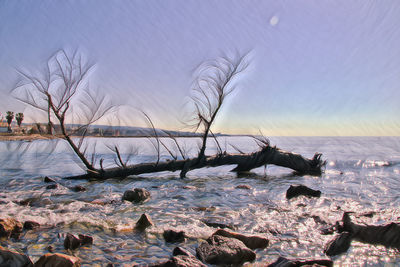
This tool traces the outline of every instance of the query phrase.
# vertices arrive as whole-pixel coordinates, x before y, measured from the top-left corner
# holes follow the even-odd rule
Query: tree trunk
[[[90,172],[83,175],[68,177],[65,179],[88,179],[103,180],[111,178],[122,178],[127,176],[166,171],[181,171],[185,173],[191,170],[206,167],[214,167],[226,165],[238,165],[231,171],[244,172],[264,165],[271,164],[289,168],[301,174],[320,174],[325,163],[321,158],[321,154],[316,153],[312,159],[305,158],[300,155],[284,151],[277,148],[268,146],[259,151],[247,154],[223,154],[212,156],[206,156],[201,159],[197,158],[182,160],[178,160],[155,163],[144,163],[128,166],[125,168],[111,168],[102,170],[97,173]]]

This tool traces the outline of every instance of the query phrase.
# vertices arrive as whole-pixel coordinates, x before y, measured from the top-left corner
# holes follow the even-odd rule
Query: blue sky
[[[237,90],[231,95],[217,121],[214,130],[229,133],[257,133],[259,128],[267,135],[400,135],[400,1],[180,1],[176,0],[152,1],[3,1],[0,6],[0,113],[8,110],[23,111],[24,107],[8,95],[18,77],[14,68],[38,71],[52,53],[61,48],[68,50],[78,49],[89,59],[97,63],[90,85],[112,95],[116,103],[131,105],[149,112],[157,127],[175,129],[182,127],[179,121],[187,111],[185,105],[189,99],[194,70],[201,62],[223,55],[250,51],[251,65],[238,82]],[[139,118],[128,123],[141,125],[144,120]]]

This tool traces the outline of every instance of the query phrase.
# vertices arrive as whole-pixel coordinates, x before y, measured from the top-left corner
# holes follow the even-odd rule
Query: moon
[[[271,26],[276,26],[279,22],[279,17],[275,15],[272,17],[271,16],[270,22],[269,22]]]

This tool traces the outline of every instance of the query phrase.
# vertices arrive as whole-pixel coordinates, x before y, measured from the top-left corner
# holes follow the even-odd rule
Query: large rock
[[[18,237],[20,233],[21,233],[23,228],[23,224],[20,222],[12,218],[8,218],[4,219],[0,219],[0,237],[10,238],[11,237]]]
[[[35,263],[34,267],[78,267],[82,264],[79,262],[81,262],[79,258],[73,256],[69,256],[64,254],[58,253],[53,254],[51,253],[47,253],[39,258],[39,260]]]
[[[258,236],[250,236],[237,233],[229,231],[223,229],[219,229],[212,235],[218,235],[230,238],[234,238],[239,240],[243,242],[247,247],[254,250],[255,249],[262,249],[267,247],[269,243],[269,241],[267,238]]]
[[[184,231],[178,231],[170,230],[166,230],[163,232],[163,236],[166,242],[172,243],[183,242],[185,241],[186,236]]]
[[[279,257],[274,263],[268,265],[268,267],[289,267],[308,266],[318,267],[321,266],[328,267],[332,267],[333,265],[333,261],[328,259],[324,259],[306,260],[290,260],[283,257]]]
[[[351,233],[347,232],[342,232],[341,234],[329,242],[324,251],[325,254],[329,256],[333,256],[338,255],[347,251],[350,247],[352,240],[353,236]]]
[[[286,198],[289,199],[303,195],[305,196],[312,197],[320,197],[321,195],[321,191],[317,190],[314,190],[306,186],[302,185],[291,185],[287,191],[286,194]]]
[[[233,238],[229,238],[218,235],[213,235],[200,245],[196,250],[197,257],[203,262],[210,264],[221,265],[238,265],[248,261],[254,261],[256,257],[255,253],[244,245],[244,243],[239,240]]]
[[[134,188],[133,190],[129,190],[125,191],[123,195],[122,200],[128,200],[126,201],[136,202],[136,203],[145,201],[150,198],[150,192],[145,189],[141,188]]]
[[[153,225],[154,225],[151,219],[146,213],[142,214],[138,221],[136,222],[135,229],[140,230],[138,231],[143,231],[147,228]]]
[[[34,265],[27,255],[8,249],[0,246],[0,266],[17,267],[30,267]]]

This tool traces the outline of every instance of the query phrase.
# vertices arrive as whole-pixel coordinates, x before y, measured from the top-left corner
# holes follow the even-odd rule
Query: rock
[[[323,235],[330,235],[334,234],[336,228],[334,227],[336,226],[329,226],[331,227],[324,228],[320,230],[320,234]]]
[[[72,250],[77,249],[81,244],[81,240],[77,237],[76,236],[69,233],[68,232],[64,241],[64,247],[67,251],[69,249]]]
[[[197,257],[204,263],[219,265],[230,265],[228,264],[237,265],[242,264],[248,261],[254,261],[256,257],[255,253],[244,245],[241,241],[236,239],[224,237],[219,235],[213,235],[200,245],[196,250]]]
[[[58,253],[47,253],[39,258],[39,260],[35,263],[34,267],[46,267],[50,266],[55,267],[78,267],[82,264],[79,263],[81,262],[79,258],[73,256],[69,256],[64,254]]]
[[[76,186],[70,188],[71,191],[78,192],[82,192],[86,191],[86,188],[80,185],[76,185]]]
[[[179,255],[171,258],[168,262],[164,263],[164,266],[167,267],[207,267],[203,263],[196,258],[192,256]]]
[[[33,264],[29,257],[26,255],[13,250],[8,249],[0,246],[0,266],[17,267],[29,267],[33,266]]]
[[[123,195],[122,200],[128,200],[126,201],[136,202],[136,203],[145,201],[150,198],[150,192],[145,189],[141,188],[134,188],[133,190],[129,190],[125,191]]]
[[[93,237],[86,235],[80,234],[78,235],[81,245],[81,246],[86,245],[92,245],[93,243]]]
[[[360,216],[369,217],[367,218],[371,218],[377,213],[373,211],[369,211],[371,212],[366,212],[359,215]]]
[[[44,177],[44,182],[47,183],[56,183],[56,181],[54,179],[50,178],[47,176]]]
[[[279,257],[274,263],[268,265],[268,267],[290,267],[307,266],[311,266],[315,267],[319,266],[332,267],[333,265],[333,261],[328,259],[305,260],[290,260],[283,257]]]
[[[310,197],[320,197],[321,195],[321,191],[312,189],[303,185],[291,185],[287,191],[286,194],[286,198],[289,199],[302,195]]]
[[[20,205],[24,206],[28,206],[28,205],[32,207],[42,207],[44,206],[53,204],[53,203],[49,198],[45,198],[41,199],[41,197],[32,197],[25,199],[18,202],[16,202]]]
[[[151,226],[154,225],[151,219],[146,213],[142,214],[140,218],[137,222],[135,228],[136,229],[140,231],[142,231]]]
[[[193,256],[190,252],[183,248],[179,247],[175,247],[173,251],[173,256],[183,255],[186,256]]]
[[[40,228],[40,224],[34,221],[25,221],[23,227],[24,230],[36,230]]]
[[[71,249],[69,250],[74,250],[80,247],[81,246],[89,244],[89,245],[93,244],[93,238],[90,236],[79,234],[77,238],[75,235],[68,233],[67,233],[65,238],[64,241],[64,247],[66,250]]]
[[[217,228],[228,228],[232,230],[234,229],[234,226],[230,224],[228,224],[216,222],[206,220],[202,220],[203,223],[210,227]]]
[[[54,247],[51,245],[50,244],[47,248],[48,251],[52,253],[54,252]]]
[[[350,247],[352,240],[352,234],[348,232],[344,232],[329,242],[324,251],[325,254],[329,256],[333,256],[338,255],[347,251]]]
[[[169,259],[168,261],[160,263],[157,263],[149,265],[134,265],[134,267],[145,267],[143,266],[150,267],[207,267],[203,263],[193,256],[177,255],[179,256],[174,256]]]
[[[190,190],[194,190],[198,189],[194,186],[187,185],[182,187],[184,189]]]
[[[251,190],[251,187],[248,185],[242,184],[235,187],[237,189],[242,189]]]
[[[219,229],[212,235],[217,235],[226,237],[230,238],[234,238],[239,240],[243,242],[247,247],[254,250],[255,249],[262,249],[267,247],[270,241],[266,238],[258,236],[250,236],[237,233],[229,231],[223,229]]]
[[[22,231],[23,227],[22,223],[12,218],[7,218],[5,219],[0,219],[0,237],[10,238],[11,237],[19,237],[19,236]]]
[[[185,241],[185,236],[186,238],[184,231],[179,231],[169,230],[165,230],[163,234],[163,236],[166,242],[172,243],[183,242]]]
[[[46,189],[57,189],[58,188],[58,184],[51,184],[47,186],[46,185]]]

